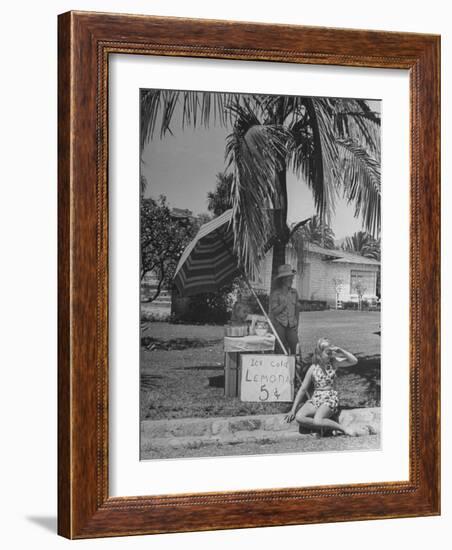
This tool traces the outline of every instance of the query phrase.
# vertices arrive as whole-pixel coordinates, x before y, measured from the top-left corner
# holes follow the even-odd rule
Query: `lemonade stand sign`
[[[241,372],[240,395],[241,401],[254,402],[291,402],[294,398],[295,357],[284,355],[243,354],[241,357]]]

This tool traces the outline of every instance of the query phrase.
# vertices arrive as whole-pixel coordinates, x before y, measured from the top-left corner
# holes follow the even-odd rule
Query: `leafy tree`
[[[142,174],[140,177],[140,194],[142,198],[146,190],[148,183],[146,179]]]
[[[140,268],[142,281],[147,272],[152,271],[158,282],[154,293],[147,301],[153,302],[160,294],[162,289],[170,285],[179,260],[186,246],[195,235],[197,228],[195,223],[188,218],[176,218],[172,215],[165,196],[161,195],[157,200],[150,198],[141,200],[141,264]]]
[[[203,224],[207,223],[212,220],[212,216],[210,214],[206,213],[200,213],[197,217],[197,224],[198,228],[202,226]]]
[[[356,292],[358,296],[358,308],[361,312],[362,308],[363,296],[367,289],[361,282],[357,282],[354,289]]]
[[[365,100],[290,96],[253,95],[203,92],[183,92],[163,90],[143,90],[141,96],[141,145],[151,138],[160,125],[160,137],[171,131],[171,125],[177,105],[182,111],[182,127],[216,124],[233,127],[226,141],[227,169],[232,171],[233,179],[231,194],[236,254],[245,270],[252,276],[270,240],[273,246],[273,276],[281,263],[285,263],[285,252],[290,236],[287,220],[288,201],[286,177],[289,169],[312,191],[317,213],[327,224],[339,192],[355,206],[355,216],[361,216],[368,232],[378,233],[380,221],[380,119]]]
[[[233,174],[218,173],[216,177],[217,179],[215,190],[208,192],[207,196],[208,202],[208,210],[213,213],[216,218],[229,209],[233,208],[232,194],[233,178]]]

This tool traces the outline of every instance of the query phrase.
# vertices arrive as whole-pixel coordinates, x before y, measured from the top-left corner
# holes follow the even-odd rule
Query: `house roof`
[[[355,254],[341,250],[324,248],[312,243],[308,243],[307,248],[309,252],[320,254],[328,257],[329,261],[337,263],[348,263],[366,265],[373,265],[377,266],[381,264],[379,261],[356,254]]]

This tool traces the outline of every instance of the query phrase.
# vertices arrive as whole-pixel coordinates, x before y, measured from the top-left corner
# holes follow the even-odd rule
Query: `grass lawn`
[[[290,403],[243,403],[237,398],[224,397],[223,350],[223,326],[174,325],[156,322],[149,323],[142,333],[141,366],[141,419],[151,419],[219,416],[232,416],[286,412],[290,407]],[[341,369],[337,383],[342,407],[378,406],[380,398],[380,337],[374,333],[379,330],[380,316],[379,312],[334,311],[302,312],[300,329],[303,357],[311,353],[318,338],[322,336],[328,337],[334,343],[356,354],[360,362],[354,367]]]

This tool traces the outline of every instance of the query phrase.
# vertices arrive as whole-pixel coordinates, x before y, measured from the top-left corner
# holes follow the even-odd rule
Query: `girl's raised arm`
[[[344,367],[352,366],[358,363],[358,359],[351,353],[343,349],[336,346],[332,348],[335,353],[339,355],[334,358],[335,366],[339,368]]]

